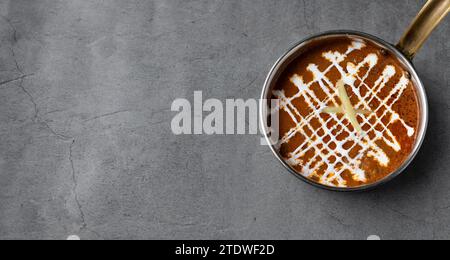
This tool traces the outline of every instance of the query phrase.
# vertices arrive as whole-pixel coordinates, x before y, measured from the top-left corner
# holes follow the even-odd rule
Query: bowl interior
[[[302,41],[294,46],[275,63],[266,80],[262,95],[260,107],[260,116],[262,125],[263,133],[269,143],[270,148],[281,163],[285,167],[292,173],[304,181],[315,186],[329,190],[346,192],[351,191],[360,191],[372,189],[391,180],[403,172],[412,161],[417,154],[423,142],[426,132],[428,121],[428,106],[426,93],[424,87],[411,62],[398,50],[392,45],[376,37],[364,33],[349,31],[333,31],[314,36]],[[287,164],[280,154],[277,145],[278,140],[272,140],[270,127],[268,126],[270,106],[270,99],[278,79],[288,66],[303,53],[308,51],[309,47],[314,45],[317,41],[321,41],[332,38],[347,37],[354,40],[369,42],[393,54],[403,66],[405,70],[409,72],[419,101],[420,122],[416,139],[413,150],[408,158],[399,169],[378,182],[358,187],[350,188],[331,187],[313,181],[300,174]]]

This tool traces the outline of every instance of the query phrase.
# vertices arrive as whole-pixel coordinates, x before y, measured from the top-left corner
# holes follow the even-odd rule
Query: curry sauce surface
[[[279,117],[280,121],[279,130],[281,139],[279,152],[287,163],[300,174],[323,185],[339,187],[357,187],[377,182],[396,171],[410,157],[416,140],[419,122],[419,111],[418,98],[410,75],[393,54],[369,42],[343,37],[317,42],[307,49],[288,66],[278,79],[272,98],[280,100]],[[339,107],[343,104],[337,93],[337,83],[340,79],[344,81],[347,93],[354,108],[371,111],[370,115],[358,114],[357,119],[363,130],[362,134],[357,133],[345,114],[328,114],[320,112],[327,107]]]

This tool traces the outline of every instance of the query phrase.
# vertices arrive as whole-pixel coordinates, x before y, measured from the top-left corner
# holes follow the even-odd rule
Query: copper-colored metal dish
[[[412,162],[419,151],[425,137],[428,123],[428,107],[426,91],[412,63],[412,59],[434,29],[444,18],[448,13],[450,9],[450,0],[429,0],[400,41],[396,46],[388,43],[383,40],[371,35],[365,33],[352,31],[334,31],[319,34],[306,39],[300,42],[287,52],[275,63],[266,80],[262,95],[260,107],[260,117],[262,121],[263,131],[272,151],[279,160],[289,171],[302,180],[315,186],[329,190],[346,192],[370,190],[392,180],[403,172]],[[379,181],[358,187],[334,187],[318,183],[300,174],[291,166],[286,161],[281,155],[276,141],[272,140],[267,122],[269,118],[268,110],[270,109],[267,100],[270,100],[277,81],[280,76],[292,62],[302,54],[309,46],[315,42],[332,38],[335,37],[350,37],[348,38],[369,42],[385,50],[397,58],[403,67],[410,75],[417,95],[419,108],[419,124],[416,135],[416,139],[411,152],[403,164],[398,169]]]

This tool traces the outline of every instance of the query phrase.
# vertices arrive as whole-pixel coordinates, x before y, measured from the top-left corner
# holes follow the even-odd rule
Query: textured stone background
[[[395,43],[425,0],[134,0],[0,0],[0,174],[0,239],[64,239],[74,234],[87,239],[365,239],[370,235],[378,235],[383,239],[413,239],[450,238],[450,143],[449,42],[450,28],[448,20],[435,32],[414,62],[428,90],[431,108],[429,135],[419,157],[403,176],[376,191],[359,194],[336,194],[308,186],[286,172],[267,148],[259,145],[259,136],[173,136],[169,125],[174,113],[170,112],[170,105],[175,98],[193,98],[193,90],[203,90],[205,98],[258,98],[266,74],[274,61],[292,44],[311,34],[333,29],[350,29],[366,31]]]

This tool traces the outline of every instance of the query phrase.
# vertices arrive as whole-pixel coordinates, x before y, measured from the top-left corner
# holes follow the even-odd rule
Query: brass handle
[[[423,45],[432,32],[445,17],[449,13],[450,9],[450,0],[428,0],[428,1],[413,22],[402,38],[397,46],[408,58],[413,59],[416,54],[420,49]]]

